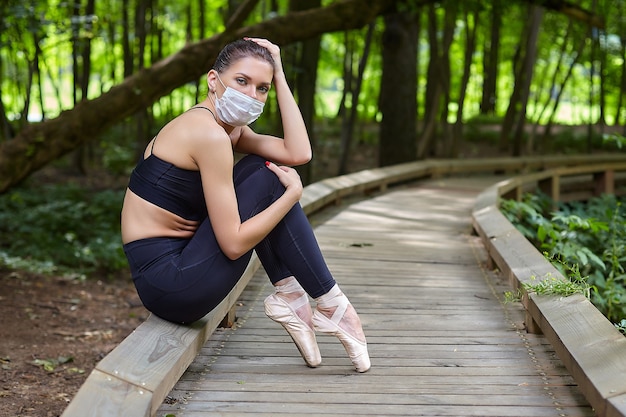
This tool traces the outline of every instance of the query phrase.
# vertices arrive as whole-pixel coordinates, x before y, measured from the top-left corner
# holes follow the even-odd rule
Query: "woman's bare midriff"
[[[199,222],[187,220],[175,214],[153,204],[143,199],[127,189],[125,196],[121,217],[121,226],[122,242],[126,244],[137,240],[154,237],[191,238],[199,226]]]

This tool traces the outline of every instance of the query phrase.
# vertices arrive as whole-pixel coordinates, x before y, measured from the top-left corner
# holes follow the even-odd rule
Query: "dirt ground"
[[[59,417],[96,364],[148,316],[137,295],[128,274],[113,280],[103,281],[93,277],[84,282],[72,281],[68,279],[0,269],[0,417]]]

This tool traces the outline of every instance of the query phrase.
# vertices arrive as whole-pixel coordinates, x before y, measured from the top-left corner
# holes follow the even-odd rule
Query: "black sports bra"
[[[128,188],[140,197],[187,220],[198,221],[207,217],[207,210],[199,171],[188,170],[177,167],[170,163],[161,159],[154,154],[150,154],[147,158],[139,162],[131,174]]]
[[[189,170],[178,167],[169,162],[163,160],[153,154],[152,150],[156,139],[153,142],[150,156],[140,161],[131,174],[128,187],[134,193],[147,201],[188,220],[197,221],[205,219],[208,215],[199,171]]]

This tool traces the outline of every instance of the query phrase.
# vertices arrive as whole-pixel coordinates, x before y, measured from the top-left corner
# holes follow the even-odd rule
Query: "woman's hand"
[[[284,139],[279,139],[269,135],[256,134],[250,127],[243,127],[235,150],[242,153],[259,155],[265,158],[285,165],[292,166],[302,165],[310,161],[312,154],[311,145],[304,120],[291,91],[284,72],[280,57],[280,48],[266,39],[258,38],[245,38],[267,49],[274,59],[274,71],[273,86],[275,90],[283,126]]]
[[[266,39],[260,38],[244,38],[250,40],[267,49],[271,54],[274,61],[274,68],[275,76],[277,72],[278,73],[282,73],[283,71],[282,63],[281,59],[280,48],[276,45]]]
[[[273,163],[268,161],[266,165],[270,170],[276,174],[278,178],[281,183],[289,192],[293,192],[298,201],[302,195],[303,187],[300,176],[296,170],[290,167],[284,166],[279,166]]]

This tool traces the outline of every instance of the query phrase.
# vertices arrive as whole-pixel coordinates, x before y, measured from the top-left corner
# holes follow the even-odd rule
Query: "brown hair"
[[[228,44],[220,51],[212,68],[220,74],[226,70],[235,62],[246,57],[253,57],[268,62],[274,68],[274,61],[269,50],[253,41],[244,39],[239,39]]]

